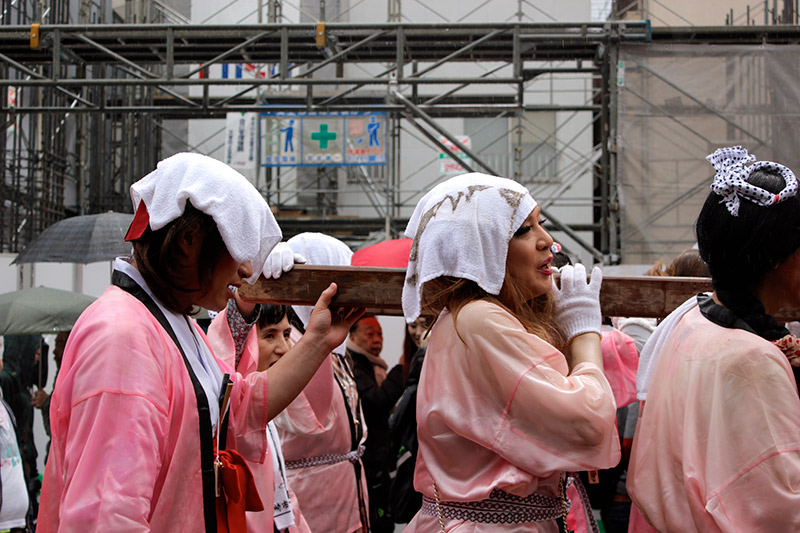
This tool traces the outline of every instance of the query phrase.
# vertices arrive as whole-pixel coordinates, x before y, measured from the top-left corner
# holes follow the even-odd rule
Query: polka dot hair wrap
[[[729,212],[734,216],[738,216],[738,212],[741,197],[761,206],[769,206],[777,204],[791,197],[795,196],[798,190],[798,181],[791,169],[778,163],[766,161],[758,161],[746,167],[746,163],[756,161],[756,157],[740,146],[719,149],[705,158],[714,166],[716,173],[711,188],[713,192],[722,197]],[[785,181],[785,188],[777,194],[772,193],[749,183],[748,179],[752,172],[760,169],[770,170],[781,175]]]

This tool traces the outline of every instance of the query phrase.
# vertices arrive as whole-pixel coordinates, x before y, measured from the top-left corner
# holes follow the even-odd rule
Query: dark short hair
[[[291,307],[284,305],[261,304],[260,313],[257,322],[257,328],[264,328],[277,324],[282,321],[284,317],[287,317],[289,308]]]
[[[155,296],[171,311],[183,314],[189,314],[194,310],[191,305],[187,307],[181,304],[180,294],[198,291],[204,293],[210,288],[214,269],[227,250],[216,224],[212,217],[198,210],[187,200],[183,214],[159,230],[154,231],[148,226],[140,237],[133,242],[134,256],[138,270]],[[190,230],[203,239],[198,268],[199,286],[192,286],[186,282],[185,273],[188,266],[185,262],[178,244],[180,236]]]
[[[351,327],[349,331],[350,335],[357,331],[359,323],[363,320],[369,318],[376,318],[376,316],[371,314],[367,315],[364,315],[357,320]]]
[[[784,330],[764,310],[754,293],[755,288],[765,277],[768,272],[787,260],[800,246],[800,198],[796,195],[776,205],[764,207],[742,198],[737,216],[731,215],[721,197],[713,192],[707,198],[697,219],[696,230],[700,256],[707,264],[717,296],[724,305],[747,323],[760,335],[771,340],[779,338]],[[747,181],[774,194],[778,193],[786,186],[782,175],[767,169],[760,169],[751,173]]]

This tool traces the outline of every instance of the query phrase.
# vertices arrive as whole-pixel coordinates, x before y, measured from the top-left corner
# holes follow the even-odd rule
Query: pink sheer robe
[[[237,366],[235,360],[235,347],[226,314],[223,310],[215,319],[209,327],[208,336],[209,343],[215,354],[229,366],[236,366],[236,370],[243,376],[249,376],[257,372],[259,353],[257,333],[255,326],[251,329],[245,342],[244,351]],[[273,533],[274,476],[272,458],[267,455],[260,461],[246,461],[255,479],[255,483],[264,506],[264,511],[258,512],[247,512],[246,517],[248,533]],[[289,489],[295,525],[287,529],[291,533],[310,533],[310,529],[302,513],[296,496],[290,485]]]
[[[673,331],[655,368],[647,399],[637,426],[628,476],[628,491],[644,518],[660,531],[701,532],[738,531],[755,532],[800,531],[800,402],[790,365],[783,353],[769,342],[744,330],[724,328],[708,321],[697,307],[687,313]]]
[[[590,363],[579,364],[570,376],[565,357],[555,348],[535,335],[527,333],[516,318],[495,304],[478,300],[463,307],[458,316],[458,334],[451,314],[445,311],[433,327],[420,382],[417,403],[419,450],[415,474],[415,489],[434,499],[433,485],[436,481],[442,501],[476,501],[486,499],[494,488],[523,497],[535,492],[558,498],[559,479],[563,472],[607,468],[616,465],[620,457],[619,442],[615,426],[615,404],[611,388],[599,367]],[[445,519],[446,530],[464,532],[556,532],[556,521],[520,524],[484,524]],[[419,512],[405,531],[410,533],[439,531],[438,518]]]
[[[180,352],[168,334],[139,300],[113,285],[83,313],[70,334],[50,406],[52,442],[41,495],[38,522],[38,531],[204,531],[204,524],[198,408],[193,386]],[[231,373],[233,384],[227,445],[249,459],[263,458],[267,445],[265,430],[267,422],[267,379],[256,374],[244,379],[219,360],[221,370]]]
[[[334,378],[332,355],[320,368],[306,388],[275,420],[282,443],[284,458],[287,462],[334,454],[348,454],[352,444],[348,408],[343,395]],[[359,494],[362,498],[364,509],[367,509],[367,489],[362,466],[359,460],[360,488],[357,484],[354,466],[349,460],[333,464],[313,466],[287,470],[289,482],[296,494],[307,521],[313,533],[346,533],[363,530],[367,524],[362,524]],[[300,337],[299,332],[293,330],[292,339],[296,342]],[[353,386],[351,399],[357,402],[357,392]]]

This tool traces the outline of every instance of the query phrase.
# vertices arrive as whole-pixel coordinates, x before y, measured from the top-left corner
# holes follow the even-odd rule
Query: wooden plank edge
[[[293,270],[285,273],[278,279],[266,279],[262,276],[254,285],[244,284],[240,290],[241,297],[250,302],[296,305],[314,305],[320,293],[332,282],[338,283],[338,290],[333,304],[346,307],[366,307],[371,314],[402,316],[402,290],[406,269],[367,267],[344,267],[296,265]],[[707,278],[640,276],[604,276],[600,297],[604,316],[629,316],[649,318],[663,318],[687,299],[698,293],[712,290],[711,280]],[[800,319],[800,309],[780,313],[780,321]]]

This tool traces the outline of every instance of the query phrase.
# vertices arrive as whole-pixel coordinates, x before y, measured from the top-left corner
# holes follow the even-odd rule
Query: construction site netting
[[[722,146],[742,145],[761,160],[778,161],[800,173],[800,45],[775,46],[653,45],[625,46],[620,48],[618,86],[618,188],[621,213],[620,240],[623,262],[650,264],[657,260],[667,261],[695,243],[694,222],[709,191],[714,173],[705,156]]]

